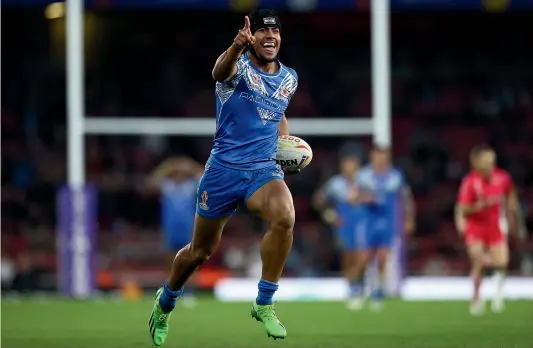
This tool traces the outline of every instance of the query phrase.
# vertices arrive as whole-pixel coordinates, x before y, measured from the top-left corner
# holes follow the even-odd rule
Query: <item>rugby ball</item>
[[[311,161],[313,157],[312,149],[307,142],[298,137],[287,135],[283,135],[278,138],[278,147],[276,157],[276,162],[284,169],[288,171],[294,171],[305,168]]]

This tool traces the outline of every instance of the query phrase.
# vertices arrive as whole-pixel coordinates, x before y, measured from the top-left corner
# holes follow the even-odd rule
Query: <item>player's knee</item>
[[[492,261],[492,267],[497,268],[506,268],[508,265],[508,261],[509,263],[508,257],[507,257],[503,255],[499,257],[494,257]]]
[[[497,262],[493,262],[492,267],[495,269],[506,269],[508,266],[508,262],[504,260]]]
[[[380,270],[384,270],[386,266],[388,259],[388,251],[384,250],[379,250],[376,256],[377,260],[377,265]]]
[[[386,268],[387,263],[387,259],[384,257],[382,257],[377,259],[377,267],[380,271],[384,271]]]
[[[505,246],[498,246],[496,250],[492,250],[490,251],[490,255],[492,263],[491,266],[495,267],[496,268],[506,268],[508,264],[509,260],[509,253]]]
[[[485,268],[486,264],[485,260],[484,255],[471,255],[471,267],[473,272],[480,272]]]
[[[363,251],[359,252],[356,259],[359,264],[361,265],[365,265],[370,261],[371,257],[371,253],[367,251]]]
[[[468,250],[468,254],[470,259],[473,264],[484,264],[485,260],[485,254],[482,247],[480,246],[470,246]]]
[[[271,228],[277,231],[285,233],[292,233],[293,228],[295,223],[295,214],[294,207],[290,204],[278,204],[273,211],[272,218],[270,222]]]
[[[202,248],[198,249],[195,249],[193,252],[193,257],[195,261],[195,264],[202,264],[209,260],[210,256],[211,258],[212,251],[207,248]]]
[[[208,261],[214,251],[212,247],[195,246],[189,245],[188,247],[188,251],[189,257],[194,264],[199,265],[200,265]]]

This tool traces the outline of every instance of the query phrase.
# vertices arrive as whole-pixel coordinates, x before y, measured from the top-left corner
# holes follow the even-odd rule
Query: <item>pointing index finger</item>
[[[249,30],[250,28],[250,21],[248,16],[245,16],[245,26],[244,28]]]

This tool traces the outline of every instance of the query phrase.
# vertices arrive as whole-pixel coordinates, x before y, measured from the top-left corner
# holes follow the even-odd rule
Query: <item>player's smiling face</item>
[[[280,32],[279,28],[274,28],[270,27],[268,28],[263,28],[259,29],[254,33],[255,41],[253,48],[256,53],[261,60],[267,62],[271,62],[275,60],[279,51],[280,44],[281,40]]]

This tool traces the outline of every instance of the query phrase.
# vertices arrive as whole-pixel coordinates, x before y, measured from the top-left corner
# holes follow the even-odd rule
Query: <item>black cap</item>
[[[267,9],[257,9],[252,11],[249,15],[251,30],[252,35],[259,29],[271,27],[272,28],[278,28],[281,32],[281,25],[280,20],[275,10]]]

